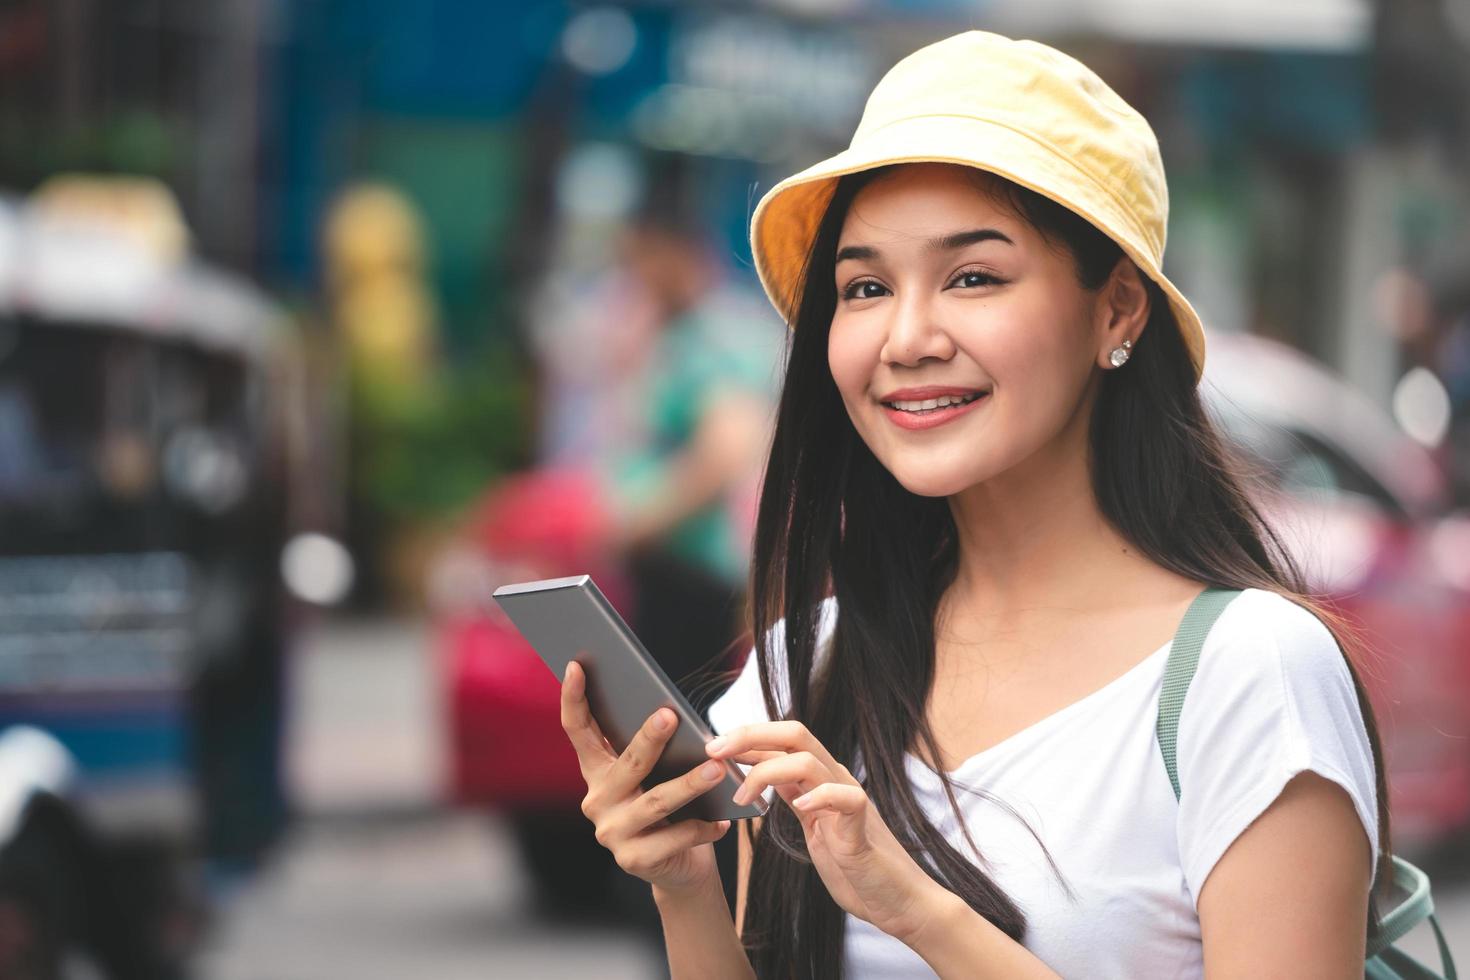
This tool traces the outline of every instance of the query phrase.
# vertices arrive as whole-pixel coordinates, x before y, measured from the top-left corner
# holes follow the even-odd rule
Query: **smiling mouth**
[[[939,399],[930,399],[919,401],[903,401],[879,402],[886,408],[912,415],[922,416],[937,413],[973,402],[989,394],[987,390],[960,397],[949,396]]]

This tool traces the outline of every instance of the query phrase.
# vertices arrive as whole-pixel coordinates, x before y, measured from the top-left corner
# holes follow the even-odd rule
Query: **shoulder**
[[[1211,866],[1232,840],[1274,800],[1293,776],[1309,769],[1340,785],[1348,794],[1370,840],[1376,862],[1377,834],[1375,768],[1366,724],[1348,662],[1332,631],[1313,611],[1283,594],[1255,588],[1245,590],[1228,604],[1208,634],[1180,714],[1177,749],[1180,789],[1179,832],[1185,875],[1196,898]]]
[[[837,599],[835,595],[825,598],[819,606],[818,614],[819,618],[819,631],[818,636],[820,645],[825,649],[830,639],[834,633],[837,621],[838,611]]]
[[[720,733],[738,725],[767,719],[759,677],[759,649],[753,645],[747,652],[745,660],[737,676],[723,694],[709,706],[707,714],[712,726]],[[771,677],[778,708],[784,713],[789,706],[785,646],[786,620],[784,616],[767,630],[766,646],[771,658]],[[818,640],[815,659],[819,661],[827,655],[837,622],[837,601],[835,596],[829,596],[816,606]]]
[[[814,607],[817,625],[818,658],[824,655],[828,642],[835,632],[838,613],[837,596],[828,596]],[[768,648],[779,657],[784,650],[787,621],[783,616],[767,632]]]
[[[1204,680],[1203,693],[1217,687],[1261,686],[1289,693],[1303,688],[1352,686],[1351,676],[1344,653],[1332,631],[1314,611],[1283,594],[1259,588],[1246,588],[1227,605],[1210,631],[1203,646],[1196,680]]]
[[[1250,587],[1234,598],[1222,611],[1202,646],[1199,663],[1181,712],[1180,735],[1182,744],[1191,729],[1200,730],[1213,715],[1218,724],[1250,725],[1252,718],[1264,722],[1281,714],[1276,721],[1305,737],[1314,733],[1301,729],[1342,724],[1360,732],[1364,727],[1347,658],[1332,631],[1315,612],[1284,594]]]
[[[837,600],[835,596],[828,596],[815,606],[816,626],[816,647],[813,660],[818,664],[828,655],[837,624],[838,612]],[[785,635],[787,627],[786,619],[782,617],[769,632],[770,640],[768,647],[779,669],[785,665]]]

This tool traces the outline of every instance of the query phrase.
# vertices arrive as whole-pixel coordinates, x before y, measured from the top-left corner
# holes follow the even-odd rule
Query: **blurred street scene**
[[[750,646],[744,596],[759,482],[781,376],[787,331],[755,281],[746,234],[754,203],[776,181],[846,146],[873,83],[904,53],[969,27],[1038,38],[1080,57],[1150,119],[1171,185],[1168,272],[1201,310],[1210,339],[1204,394],[1229,436],[1260,463],[1266,502],[1323,595],[1367,633],[1377,658],[1365,674],[1383,730],[1397,847],[1429,870],[1452,946],[1470,951],[1470,7],[1460,0],[806,0],[626,0],[0,0],[0,977],[305,978],[666,976],[649,889],[618,870],[578,809],[585,787],[557,718],[557,682],[488,597],[502,583],[589,573],[699,710],[711,702]],[[730,890],[734,836],[716,848]]]
[[[610,912],[565,915],[535,907],[534,886],[520,860],[511,830],[499,816],[474,810],[448,811],[441,805],[447,748],[436,720],[438,709],[432,665],[423,655],[429,637],[417,621],[372,619],[313,629],[293,664],[291,716],[295,719],[287,741],[288,781],[301,815],[269,867],[230,899],[230,911],[212,934],[201,960],[201,975],[216,978],[437,977],[569,977],[593,974],[618,980],[660,976],[660,951],[652,935]]]

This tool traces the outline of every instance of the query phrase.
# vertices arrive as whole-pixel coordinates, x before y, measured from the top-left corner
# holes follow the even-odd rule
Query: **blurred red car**
[[[1372,655],[1360,669],[1377,709],[1390,775],[1394,838],[1407,852],[1446,839],[1470,826],[1470,569],[1470,515],[1453,509],[1446,474],[1427,450],[1406,436],[1379,407],[1305,356],[1281,344],[1253,336],[1213,336],[1201,395],[1228,438],[1259,462],[1265,508],[1308,573],[1314,590],[1361,628]],[[578,805],[586,789],[559,720],[558,682],[488,596],[506,582],[589,572],[626,618],[632,597],[617,565],[595,553],[602,515],[592,479],[573,470],[520,476],[490,492],[461,554],[442,564],[435,592],[447,596],[438,626],[445,657],[453,752],[453,791],[458,802],[495,808],[512,820],[531,870],[552,902],[590,901],[601,883],[593,870],[612,866],[605,850],[597,846]]]
[[[625,619],[631,619],[632,590],[619,563],[599,550],[606,518],[594,477],[574,468],[558,468],[522,473],[497,484],[482,500],[459,547],[437,561],[429,584],[444,672],[450,732],[450,790],[455,803],[491,808],[509,820],[547,908],[589,907],[602,903],[616,865],[595,839],[579,805],[586,791],[574,752],[560,724],[560,683],[490,596],[503,583],[588,573]]]
[[[1431,452],[1407,436],[1378,405],[1307,357],[1281,344],[1257,336],[1212,336],[1201,394],[1229,437],[1259,461],[1273,490],[1267,509],[1309,575],[1311,586],[1359,628],[1370,655],[1358,668],[1375,706],[1389,775],[1392,827],[1396,845],[1409,852],[1446,841],[1470,827],[1470,513],[1455,508],[1448,474]]]

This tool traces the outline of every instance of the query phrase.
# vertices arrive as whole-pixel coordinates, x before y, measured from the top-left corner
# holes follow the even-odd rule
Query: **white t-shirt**
[[[1196,900],[1209,872],[1231,842],[1272,803],[1292,776],[1309,769],[1342,786],[1351,798],[1370,842],[1375,869],[1378,855],[1376,792],[1370,748],[1348,669],[1331,633],[1313,614],[1277,593],[1249,588],[1231,602],[1210,630],[1181,713],[1176,747],[1182,802],[1175,801],[1156,737],[1157,708],[1169,643],[1107,685],[968,759],[951,773],[965,821],[996,882],[1027,915],[1026,947],[1065,978],[1199,978],[1204,970]],[[853,980],[932,977],[934,972],[903,943],[849,914],[845,942],[845,976]],[[717,733],[766,719],[753,655],[736,680],[707,711]],[[905,763],[924,813],[960,853],[969,853],[936,773],[910,752]],[[1030,832],[1003,807],[963,791],[960,781],[982,788],[1014,808],[1044,842],[1077,896],[1069,900]],[[836,619],[835,596],[823,603],[818,657],[826,656]],[[784,620],[772,630],[773,648],[781,651]],[[778,670],[778,706],[790,704]],[[865,774],[859,758],[849,767],[861,782]],[[773,788],[764,795],[780,806]]]

